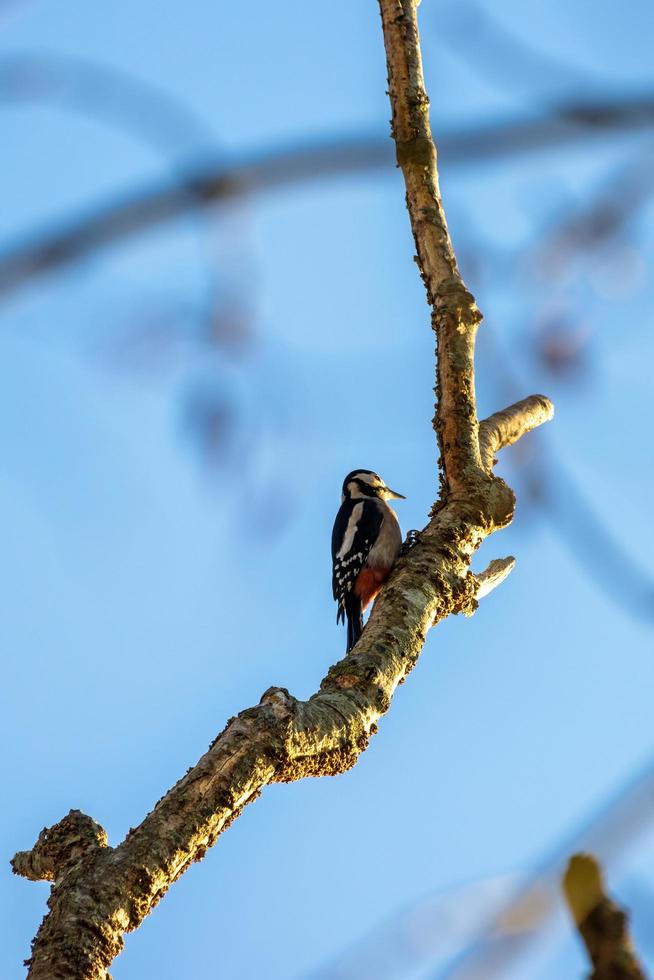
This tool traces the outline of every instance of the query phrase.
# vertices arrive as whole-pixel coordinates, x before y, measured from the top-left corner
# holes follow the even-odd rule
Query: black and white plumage
[[[347,651],[349,652],[358,640],[363,628],[362,613],[377,594],[389,574],[401,547],[402,537],[396,514],[385,501],[389,499],[404,499],[403,495],[390,490],[375,472],[367,470],[351,471],[344,480],[340,507],[332,531],[333,595],[338,604],[337,622],[347,619]]]

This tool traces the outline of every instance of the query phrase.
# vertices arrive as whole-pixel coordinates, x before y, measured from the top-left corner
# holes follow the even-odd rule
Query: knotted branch
[[[537,395],[477,425],[473,361],[475,332],[481,316],[458,271],[439,193],[435,151],[429,126],[413,0],[380,0],[388,65],[394,137],[407,188],[407,201],[438,348],[436,425],[445,475],[441,497],[428,523],[396,565],[354,650],[329,670],[316,693],[307,702],[294,699],[285,688],[270,688],[256,705],[231,720],[195,766],[159,801],[151,813],[116,848],[108,848],[101,830],[88,818],[72,814],[40,837],[33,851],[17,855],[12,866],[17,874],[54,880],[48,912],[35,938],[29,972],[31,980],[75,977],[79,980],[105,980],[110,963],[123,946],[123,933],[135,929],[177,878],[192,865],[268,783],[341,773],[354,765],[390,704],[394,692],[418,660],[430,627],[451,613],[473,613],[479,597],[501,582],[513,566],[512,558],[494,562],[476,578],[469,572],[470,558],[485,537],[512,521],[514,502],[512,491],[491,472],[494,452],[552,414],[551,404]]]
[[[564,894],[574,921],[586,948],[593,967],[589,980],[646,980],[646,976],[636,957],[628,929],[628,915],[606,894],[600,866],[592,855],[578,854],[571,858],[563,880]]]
[[[63,877],[71,868],[97,850],[107,847],[107,836],[103,828],[92,819],[78,810],[71,810],[68,815],[51,828],[44,828],[33,848],[29,851],[17,853],[11,861],[12,870],[17,874],[34,881],[44,880],[55,881]]]

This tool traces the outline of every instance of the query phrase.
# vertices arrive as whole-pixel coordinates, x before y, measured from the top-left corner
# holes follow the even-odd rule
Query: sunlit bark
[[[514,494],[492,471],[495,452],[553,415],[550,401],[535,395],[481,423],[477,423],[473,363],[475,335],[481,316],[458,271],[439,192],[435,148],[431,137],[422,72],[414,0],[380,0],[388,67],[394,139],[407,190],[407,203],[437,342],[435,426],[442,456],[441,492],[428,523],[398,563],[376,603],[369,622],[353,651],[331,668],[315,694],[306,701],[297,700],[283,688],[269,688],[257,705],[232,718],[197,764],[163,798],[117,848],[108,847],[101,827],[77,810],[42,835],[33,849],[15,856],[13,870],[29,878],[53,880],[48,912],[34,941],[29,976],[34,980],[68,977],[102,979],[123,944],[123,933],[135,929],[177,878],[212,845],[227,826],[270,783],[340,773],[354,765],[390,704],[394,692],[416,663],[430,627],[452,612],[474,613],[478,599],[500,583],[513,566],[513,559],[496,560],[477,578],[468,571],[471,557],[485,537],[512,521]]]

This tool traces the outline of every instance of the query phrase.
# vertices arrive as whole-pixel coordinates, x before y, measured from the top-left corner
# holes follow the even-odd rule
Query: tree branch
[[[435,421],[444,473],[444,490],[463,492],[483,476],[479,447],[474,384],[474,342],[481,315],[459,272],[442,205],[438,180],[436,150],[431,133],[428,110],[429,102],[424,85],[415,3],[410,0],[380,0],[380,5],[387,57],[389,90],[392,109],[392,131],[396,146],[397,161],[403,172],[407,194],[407,205],[416,246],[418,263],[432,311],[432,325],[437,339],[437,400]]]
[[[437,424],[446,473],[441,499],[426,527],[396,565],[354,650],[328,671],[317,692],[307,701],[298,701],[283,688],[270,688],[256,705],[232,719],[197,764],[162,798],[151,813],[116,848],[106,847],[103,833],[91,819],[74,812],[40,837],[32,851],[15,856],[14,872],[54,881],[46,916],[34,940],[29,975],[34,980],[74,976],[80,980],[102,980],[123,944],[123,932],[135,929],[176,879],[213,844],[219,835],[269,783],[340,773],[354,765],[390,704],[394,691],[415,665],[430,627],[452,612],[472,613],[483,587],[497,584],[508,572],[511,560],[496,561],[477,579],[469,571],[470,557],[484,538],[513,519],[514,496],[506,485],[483,467],[476,418],[473,366],[474,335],[480,316],[458,273],[439,194],[435,152],[429,131],[413,0],[380,0],[389,72],[395,136],[407,187],[407,202],[432,311],[439,350]],[[480,429],[497,448],[552,414],[549,402],[535,413],[532,398],[494,417]]]
[[[554,407],[549,399],[541,395],[532,395],[491,416],[479,425],[479,440],[481,456],[485,470],[490,473],[493,465],[495,454],[501,449],[516,442],[523,435],[552,418],[554,413]]]
[[[635,955],[628,929],[628,915],[606,895],[600,866],[592,855],[578,854],[571,858],[563,880],[564,894],[574,921],[587,950],[593,969],[590,980],[646,980],[646,976]]]
[[[511,556],[503,559],[495,559],[491,561],[486,569],[475,576],[477,587],[475,597],[477,601],[483,598],[500,585],[508,576],[513,570],[515,566],[515,558]]]

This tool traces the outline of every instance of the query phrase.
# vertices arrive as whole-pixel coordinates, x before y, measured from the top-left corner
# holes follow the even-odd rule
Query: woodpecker
[[[402,536],[397,516],[385,501],[389,499],[406,499],[403,495],[389,489],[374,471],[359,469],[348,474],[343,483],[340,508],[335,519],[332,535],[333,594],[337,604],[337,622],[347,620],[347,653],[351,650],[360,637],[363,627],[362,613],[378,593],[388,576],[401,548]]]

